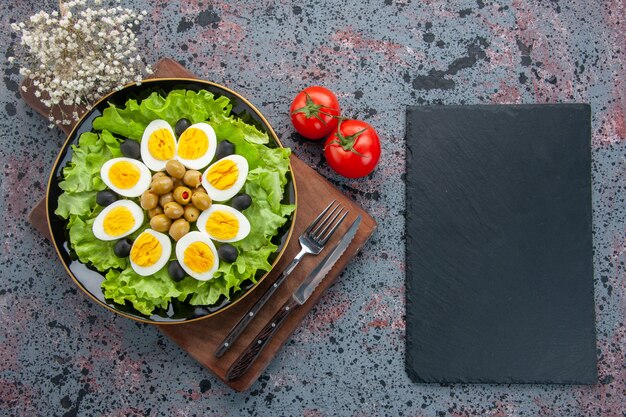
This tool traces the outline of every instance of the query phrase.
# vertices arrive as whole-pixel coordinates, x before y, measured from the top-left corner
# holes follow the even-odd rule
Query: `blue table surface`
[[[381,227],[248,392],[235,394],[153,327],[113,315],[84,296],[67,276],[50,244],[27,223],[26,214],[44,194],[48,173],[65,136],[52,129],[19,98],[17,67],[3,61],[4,87],[0,92],[2,174],[0,207],[2,242],[0,253],[0,415],[35,416],[87,416],[298,415],[525,416],[622,415],[626,377],[624,320],[626,231],[626,152],[625,13],[623,0],[585,1],[392,0],[335,2],[243,1],[122,1],[122,5],[148,10],[139,35],[141,52],[149,62],[172,56],[203,78],[229,86],[251,99],[272,123],[283,143],[371,213]],[[548,102],[588,102],[592,104],[593,199],[595,287],[599,384],[594,386],[500,385],[420,385],[410,382],[404,371],[404,185],[404,107],[409,104],[538,103]],[[336,90],[345,113],[366,120],[379,130],[383,148],[383,162],[369,178],[348,181],[333,173],[323,161],[320,143],[301,140],[290,125],[287,105],[298,90],[317,83]],[[53,10],[56,1],[5,1],[0,4],[0,39],[6,56],[18,46],[7,25],[42,9]]]

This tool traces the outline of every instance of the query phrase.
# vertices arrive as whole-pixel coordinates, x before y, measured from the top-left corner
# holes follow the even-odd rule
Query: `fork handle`
[[[283,283],[287,277],[294,269],[305,254],[309,253],[303,248],[285,269],[274,283],[240,320],[238,322],[231,330],[215,352],[215,356],[219,358],[228,350],[245,329],[252,320]]]
[[[278,311],[266,326],[260,332],[245,350],[235,361],[228,370],[226,374],[226,380],[230,381],[239,377],[245,373],[256,359],[261,353],[269,341],[275,333],[281,326],[292,310],[299,306],[298,302],[291,297]]]

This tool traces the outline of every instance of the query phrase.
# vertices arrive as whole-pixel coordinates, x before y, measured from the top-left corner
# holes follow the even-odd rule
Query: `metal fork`
[[[286,268],[275,282],[255,304],[239,321],[231,330],[227,336],[215,352],[215,356],[219,358],[231,347],[233,343],[276,291],[283,283],[287,277],[294,269],[305,255],[309,254],[318,255],[324,248],[326,244],[350,211],[344,212],[344,208],[333,200],[318,216],[307,228],[299,238],[301,250]]]

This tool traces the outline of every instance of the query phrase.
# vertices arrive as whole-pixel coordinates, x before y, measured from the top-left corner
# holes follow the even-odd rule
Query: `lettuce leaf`
[[[258,274],[272,269],[268,259],[277,248],[271,241],[296,207],[281,203],[289,169],[290,149],[266,147],[269,137],[254,126],[230,115],[232,105],[226,97],[217,97],[207,91],[195,91],[176,90],[163,97],[155,92],[140,103],[130,99],[123,108],[110,104],[101,117],[95,118],[93,126],[102,133],[84,133],[75,147],[72,160],[64,170],[64,180],[60,185],[65,192],[61,195],[56,214],[69,220],[68,225],[71,245],[80,260],[106,273],[102,287],[106,298],[121,304],[129,302],[142,314],[150,315],[158,308],[166,308],[172,299],[186,300],[193,305],[210,305],[216,303],[222,296],[228,298],[247,280],[255,281]],[[114,242],[106,242],[96,239],[91,229],[94,219],[101,210],[95,202],[96,192],[106,188],[99,174],[102,164],[111,158],[121,156],[119,141],[113,134],[140,141],[146,126],[154,119],[164,119],[173,126],[183,116],[195,123],[207,120],[215,130],[218,141],[228,140],[235,145],[236,152],[248,160],[250,170],[244,189],[252,198],[254,204],[243,212],[251,224],[250,234],[244,239],[232,244],[240,251],[237,259],[232,265],[221,261],[215,278],[205,282],[188,277],[177,283],[170,278],[166,267],[149,277],[140,276],[133,271],[127,259],[117,258],[113,252]],[[146,223],[134,236],[146,228]]]
[[[91,212],[96,201],[96,191],[87,191],[67,192],[67,191],[59,196],[57,209],[55,210],[55,214],[67,219],[72,215],[75,216],[83,216]]]
[[[105,297],[109,299],[113,299],[116,303],[123,304],[127,301],[131,302],[135,309],[146,315],[150,315],[156,307],[166,308],[169,302],[171,297],[177,297],[180,293],[176,287],[176,283],[170,278],[166,267],[149,277],[143,277],[137,274],[129,267],[121,271],[114,269],[108,271],[102,284]]]
[[[69,231],[70,241],[73,249],[82,263],[90,263],[98,270],[103,272],[110,268],[125,268],[129,265],[127,258],[119,258],[114,253],[114,248],[116,241],[103,241],[96,238],[93,233],[92,226],[96,216],[102,210],[99,208],[92,213],[89,219],[83,220],[80,216],[72,215],[71,224]]]
[[[92,126],[98,130],[108,130],[115,133],[141,142],[144,129],[152,120],[159,119],[165,120],[173,127],[181,117],[186,117],[193,123],[208,121],[217,126],[228,122],[240,130],[243,139],[256,144],[264,144],[270,142],[267,134],[231,115],[232,104],[229,99],[223,96],[217,97],[213,94],[205,90],[198,91],[174,90],[164,98],[155,92],[139,104],[136,100],[129,100],[124,108],[119,108],[112,104],[104,111],[102,116],[95,119]]]
[[[105,130],[100,134],[86,132],[81,135],[77,146],[72,146],[73,155],[70,163],[63,170],[64,180],[59,183],[59,187],[65,192],[59,197],[56,214],[66,219],[71,215],[86,216],[96,207],[96,191],[104,190],[106,187],[100,176],[100,169],[105,162],[112,158],[121,156],[120,141],[109,132]]]

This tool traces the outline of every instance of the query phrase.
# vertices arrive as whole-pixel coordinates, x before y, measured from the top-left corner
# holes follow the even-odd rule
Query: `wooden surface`
[[[325,290],[334,283],[344,268],[358,252],[377,227],[374,219],[301,160],[292,154],[291,161],[297,185],[298,203],[296,221],[292,237],[282,257],[270,275],[245,298],[222,314],[201,321],[177,325],[157,325],[161,331],[233,389],[243,391],[253,384],[314,305],[318,302]],[[332,248],[358,213],[363,216],[362,224],[352,243],[307,302],[292,313],[247,373],[237,380],[225,382],[225,373],[237,357],[270,319],[315,266],[328,252],[328,248],[317,257],[306,255],[285,283],[251,323],[232,348],[220,359],[214,358],[213,353],[227,333],[272,283],[300,249],[298,237],[319,212],[334,198],[350,210],[350,214],[328,245]],[[197,78],[172,59],[162,59],[154,67],[152,78],[180,77]],[[29,219],[35,228],[49,237],[46,215],[45,199],[42,199],[30,213]],[[21,94],[25,101],[38,112],[45,116],[45,110],[30,91]],[[62,126],[63,131],[70,132],[68,126]],[[315,366],[312,364],[303,364],[300,366]]]

